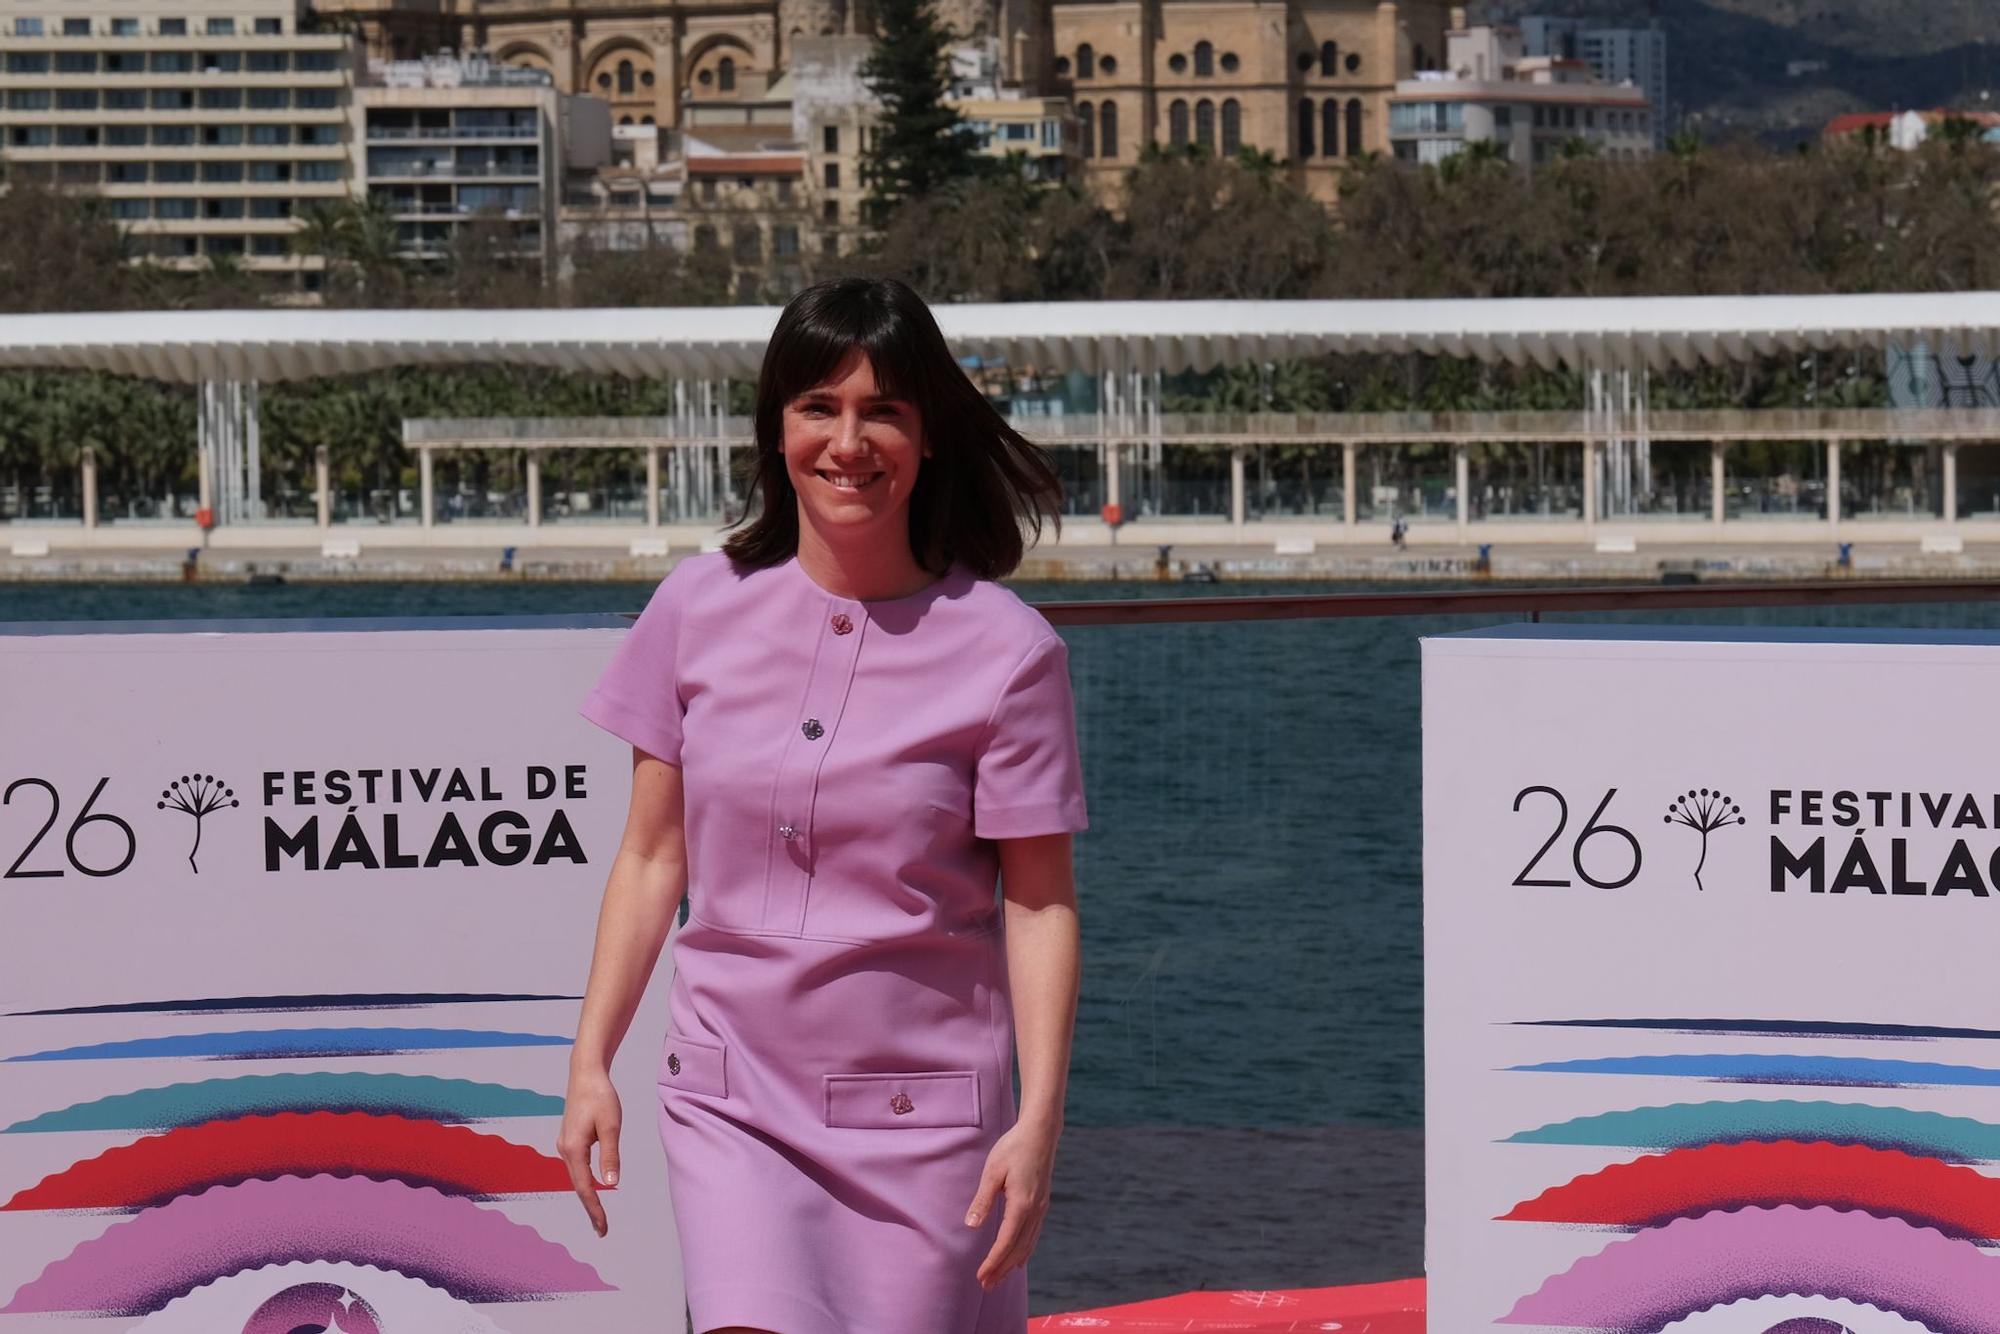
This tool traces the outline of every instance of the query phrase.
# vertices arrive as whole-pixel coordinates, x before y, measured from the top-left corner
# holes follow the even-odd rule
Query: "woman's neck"
[[[802,526],[797,554],[798,562],[815,583],[830,593],[860,601],[895,599],[915,594],[936,581],[937,575],[918,565],[905,539],[891,544],[878,543],[840,548],[827,543],[810,528]]]

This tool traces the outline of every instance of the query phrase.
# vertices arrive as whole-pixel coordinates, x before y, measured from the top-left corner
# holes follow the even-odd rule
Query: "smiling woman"
[[[595,1228],[609,1226],[590,1174],[591,1149],[614,1182],[621,1111],[607,1071],[676,912],[685,902],[658,1071],[659,1116],[694,1334],[1025,1334],[1027,1261],[1042,1228],[1060,1130],[1079,973],[1070,834],[1088,827],[1065,644],[1046,619],[1000,583],[1023,554],[1022,522],[1060,513],[1060,483],[1045,453],[1008,428],[956,363],[928,310],[907,286],[849,279],[807,288],[783,312],[765,353],[755,409],[761,516],[719,550],[681,559],[657,590],[580,711],[633,746],[632,809],[609,880],[571,1068],[560,1148]]]
[[[941,575],[955,556],[989,580],[1012,573],[1023,555],[1023,521],[1039,540],[1044,511],[1059,526],[1061,484],[1047,453],[1014,430],[958,365],[928,308],[910,288],[898,282],[848,279],[807,287],[788,305],[766,350],[755,403],[756,464],[749,491],[763,494],[763,514],[724,545],[734,560],[758,568],[793,556],[825,584],[853,560],[875,587],[833,590],[862,597],[908,592]],[[881,540],[906,526],[908,543]]]

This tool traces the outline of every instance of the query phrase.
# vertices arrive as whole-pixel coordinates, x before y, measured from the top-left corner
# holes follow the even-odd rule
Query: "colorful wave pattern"
[[[2000,1334],[2000,1256],[1986,1249],[2000,1243],[2000,1178],[1972,1165],[2000,1161],[2000,1124],[1895,1106],[1801,1098],[1744,1098],[1638,1107],[1523,1129],[1504,1142],[1640,1150],[1643,1155],[1554,1185],[1501,1215],[1502,1221],[1629,1233],[1518,1300],[1500,1323],[1604,1331],[1838,1329],[1825,1312],[1845,1307],[1878,1314],[1880,1326]],[[1547,1061],[1509,1067],[1520,1073],[1681,1078],[1708,1082],[1876,1090],[1916,1087],[2000,1087],[2000,1071],[1979,1066],[1806,1051],[1791,1053],[1660,1053]],[[1803,1045],[1821,1039],[1921,1042],[1994,1036],[1989,1030],[1774,1020],[1542,1020],[1530,1026],[1774,1038]]]
[[[145,1330],[338,1328],[344,1334],[385,1334],[396,1312],[421,1311],[423,1329],[499,1332],[471,1303],[542,1301],[613,1289],[593,1267],[484,1202],[571,1189],[561,1161],[468,1123],[560,1115],[560,1097],[501,1084],[403,1073],[326,1070],[175,1081],[54,1108],[0,1129],[0,1133],[142,1132],[141,1137],[71,1164],[13,1192],[0,1211],[107,1211],[130,1214],[14,1290],[0,1312],[144,1318]],[[327,1026],[139,1036],[17,1055],[9,1061],[322,1059],[567,1045],[568,1038],[506,1030]],[[302,995],[141,1002],[23,1012],[25,1017],[216,1014],[385,1009],[572,999],[519,992]]]

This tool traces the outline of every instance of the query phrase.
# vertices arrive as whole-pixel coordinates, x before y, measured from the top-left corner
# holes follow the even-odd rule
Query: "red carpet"
[[[1356,1287],[1266,1291],[1200,1291],[1124,1305],[1031,1318],[1027,1326],[1034,1331],[1100,1331],[1104,1334],[1175,1331],[1190,1334],[1229,1331],[1239,1334],[1304,1334],[1337,1331],[1341,1334],[1425,1334],[1425,1287],[1422,1279],[1412,1280]]]

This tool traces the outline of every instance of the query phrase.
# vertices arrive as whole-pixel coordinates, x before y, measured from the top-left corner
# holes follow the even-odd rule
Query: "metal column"
[[[204,485],[201,505],[212,510],[219,526],[265,517],[261,491],[261,459],[257,387],[254,381],[206,380],[201,384],[197,399],[198,452]]]

